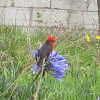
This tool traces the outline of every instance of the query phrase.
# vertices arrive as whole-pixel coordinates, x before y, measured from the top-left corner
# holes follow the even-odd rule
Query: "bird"
[[[40,52],[38,58],[39,56],[39,61],[38,59],[37,64],[40,68],[41,67],[43,63],[43,59],[48,57],[50,53],[51,55],[54,49],[55,39],[55,38],[51,36],[49,36],[46,41],[44,45],[41,47]]]

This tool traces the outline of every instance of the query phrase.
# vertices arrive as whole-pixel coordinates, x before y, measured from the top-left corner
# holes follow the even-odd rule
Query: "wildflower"
[[[64,61],[66,61],[66,58],[64,56],[60,55],[59,56],[57,51],[53,51],[51,55],[50,53],[49,55],[46,62],[44,66],[44,70],[48,71],[51,75],[52,76],[56,78],[60,81],[64,81],[62,79],[65,75],[65,70],[68,69],[68,64]],[[35,73],[40,71],[41,68],[37,65],[33,64],[33,67],[30,69],[33,70],[33,74],[35,74]],[[37,60],[41,47],[41,46],[40,44],[40,48],[39,48],[37,53],[35,54],[33,50],[31,50],[32,54],[36,60]]]
[[[90,36],[86,36],[87,43],[88,42],[90,42]]]
[[[41,42],[37,42],[40,44],[41,44]]]
[[[96,36],[96,39],[100,39],[100,36]]]

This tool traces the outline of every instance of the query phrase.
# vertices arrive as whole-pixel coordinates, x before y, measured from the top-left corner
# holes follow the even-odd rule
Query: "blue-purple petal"
[[[35,54],[33,50],[31,50],[31,52],[34,58],[35,58]]]
[[[40,49],[43,45],[43,43],[38,43]]]
[[[33,71],[33,76],[36,72],[37,71]]]
[[[51,55],[50,53],[50,57],[54,57],[57,56],[58,52],[57,51],[53,51]]]
[[[97,100],[100,100],[100,97],[98,96]]]
[[[61,79],[65,76],[63,74],[53,73],[51,73],[52,76],[56,78],[60,81],[64,81]]]
[[[50,57],[56,59],[59,61],[60,60],[66,60],[66,58],[60,55],[56,55],[58,56]]]
[[[38,66],[34,64],[32,65],[33,67],[29,69],[33,70],[33,74],[36,74],[34,73],[39,72],[39,66]]]

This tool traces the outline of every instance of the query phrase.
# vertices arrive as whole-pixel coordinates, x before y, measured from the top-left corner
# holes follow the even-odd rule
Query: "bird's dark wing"
[[[41,47],[39,57],[39,61],[37,63],[38,66],[42,66],[43,60],[46,56],[47,58],[48,53],[52,51],[52,46],[49,44],[45,44]]]
[[[43,57],[43,58],[47,56],[49,52],[53,51],[52,50],[52,46],[49,44],[50,45],[45,44],[45,46],[44,44],[40,50],[40,55],[38,55]]]

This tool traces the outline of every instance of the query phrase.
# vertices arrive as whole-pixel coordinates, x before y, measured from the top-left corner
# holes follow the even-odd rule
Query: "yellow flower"
[[[96,36],[96,39],[100,39],[100,36]]]
[[[90,42],[90,36],[86,36],[87,43],[88,42]]]
[[[40,44],[41,44],[41,42],[37,42]]]

